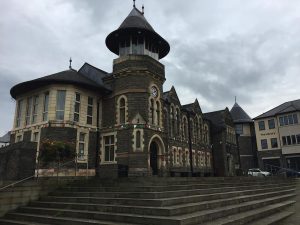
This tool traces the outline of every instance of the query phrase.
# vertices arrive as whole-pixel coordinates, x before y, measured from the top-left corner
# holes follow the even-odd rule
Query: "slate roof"
[[[151,25],[148,22],[142,13],[135,7],[134,7],[126,18],[119,27],[118,29],[135,28],[139,28],[155,32]]]
[[[272,117],[278,115],[292,112],[299,111],[300,111],[300,99],[297,100],[289,101],[282,104],[260,115],[254,118],[254,120],[268,117]]]
[[[209,120],[214,126],[222,128],[225,127],[226,124],[225,123],[224,116],[225,110],[218,110],[220,111],[216,111],[205,113],[203,114],[205,119]]]
[[[127,37],[132,33],[136,34],[137,32],[142,35],[143,34],[147,37],[149,37],[152,41],[154,43],[158,46],[159,46],[159,57],[160,59],[164,57],[169,53],[170,49],[170,47],[167,41],[158,34],[148,22],[144,16],[142,12],[141,12],[135,7],[134,7],[129,14],[121,24],[118,29],[112,32],[107,36],[106,40],[106,44],[109,49],[114,53],[118,55],[119,53],[119,46],[120,38]]]
[[[194,103],[189,103],[191,104],[186,104],[182,106],[182,108],[188,111],[192,112],[194,108]]]
[[[103,82],[103,78],[104,78],[110,75],[110,74],[102,70],[87,63],[85,63],[79,70],[78,72],[83,75],[87,77],[89,79],[97,83],[98,85],[103,86],[107,88]]]
[[[167,92],[163,92],[163,100],[166,101],[170,101],[170,96],[169,98],[170,91],[165,91]]]
[[[72,69],[64,71],[32,80],[20,83],[11,88],[10,92],[12,97],[15,98],[19,95],[35,89],[44,86],[51,84],[72,84],[76,85],[99,92],[104,93],[108,93],[110,92],[109,88],[104,85],[102,81],[104,74],[98,76],[102,78],[97,80],[92,78],[92,76],[96,76],[98,74],[90,72],[81,73]]]
[[[250,117],[238,104],[239,103],[235,103],[230,111],[231,115],[233,119],[234,123],[252,123],[253,121]]]
[[[9,143],[10,141],[10,132],[7,132],[4,136],[0,137],[0,143]]]

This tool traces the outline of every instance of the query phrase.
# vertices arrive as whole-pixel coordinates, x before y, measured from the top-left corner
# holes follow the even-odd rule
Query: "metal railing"
[[[263,164],[265,165],[265,169],[269,171],[272,175],[276,175],[293,176],[300,176],[300,172],[297,171],[289,168],[286,168],[282,167],[269,164]]]
[[[37,161],[36,164],[35,174],[31,176],[26,177],[11,183],[2,187],[0,187],[0,191],[2,191],[8,188],[13,187],[24,182],[32,179],[37,181],[35,182],[37,182],[42,178],[52,177],[56,176],[58,181],[61,177],[85,176],[87,180],[90,175],[89,170],[88,155],[78,155],[76,154],[74,158],[72,160],[62,163],[61,163],[59,159],[56,166],[48,168],[41,168],[40,165],[40,160]],[[86,166],[83,173],[79,173],[78,164],[81,162],[86,165]],[[74,169],[72,166],[68,166],[69,165],[71,164],[74,163]],[[74,173],[70,172],[74,170]],[[67,166],[69,167],[63,168],[66,166]]]

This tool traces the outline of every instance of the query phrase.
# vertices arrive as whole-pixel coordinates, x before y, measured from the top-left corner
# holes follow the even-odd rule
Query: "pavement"
[[[295,198],[296,202],[289,210],[294,212],[294,214],[277,224],[275,225],[300,225],[300,178],[297,178],[296,195],[297,196]]]

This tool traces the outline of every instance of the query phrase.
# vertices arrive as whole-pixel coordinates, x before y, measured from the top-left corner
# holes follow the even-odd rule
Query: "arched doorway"
[[[150,140],[148,148],[149,155],[148,156],[148,162],[149,170],[153,171],[152,172],[152,175],[159,175],[161,170],[164,168],[165,164],[165,158],[164,153],[165,155],[165,149],[164,144],[160,136],[156,134]]]
[[[158,175],[158,148],[157,144],[153,141],[150,146],[150,166],[152,170],[152,175]]]

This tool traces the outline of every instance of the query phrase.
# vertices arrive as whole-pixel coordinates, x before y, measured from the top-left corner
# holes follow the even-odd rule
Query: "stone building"
[[[211,122],[211,127],[211,133],[210,131],[213,155],[213,162],[214,172],[216,176],[232,176],[237,175],[237,172],[240,167],[239,156],[237,147],[236,138],[235,127],[234,122],[228,108],[226,108],[223,110],[206,113],[204,113],[204,118]]]
[[[130,13],[117,30],[109,34],[106,39],[107,48],[118,56],[113,62],[113,71],[109,73],[86,63],[77,71],[71,68],[65,71],[18,84],[11,89],[11,95],[16,101],[16,107],[14,127],[11,133],[11,142],[30,141],[37,142],[38,151],[43,142],[57,140],[71,143],[78,154],[78,163],[84,167],[87,163],[90,168],[97,168],[99,175],[104,177],[129,176],[176,175],[187,175],[191,170],[197,175],[210,175],[212,170],[212,154],[209,134],[211,125],[204,119],[198,101],[188,105],[181,105],[174,87],[168,92],[163,92],[163,84],[166,80],[164,65],[158,61],[167,55],[170,49],[168,42],[159,35],[146,20],[143,13],[134,6]]]
[[[277,170],[281,167],[294,169],[300,172],[300,126],[299,122],[300,110],[300,99],[292,101],[286,102],[254,118],[257,144],[259,165],[267,169]]]
[[[240,165],[243,172],[245,173],[251,168],[255,168],[258,166],[257,159],[257,154],[256,139],[254,126],[254,122],[245,111],[242,109],[236,101],[235,103],[230,111],[234,124],[235,124],[236,138],[237,143],[238,151],[240,158]]]

